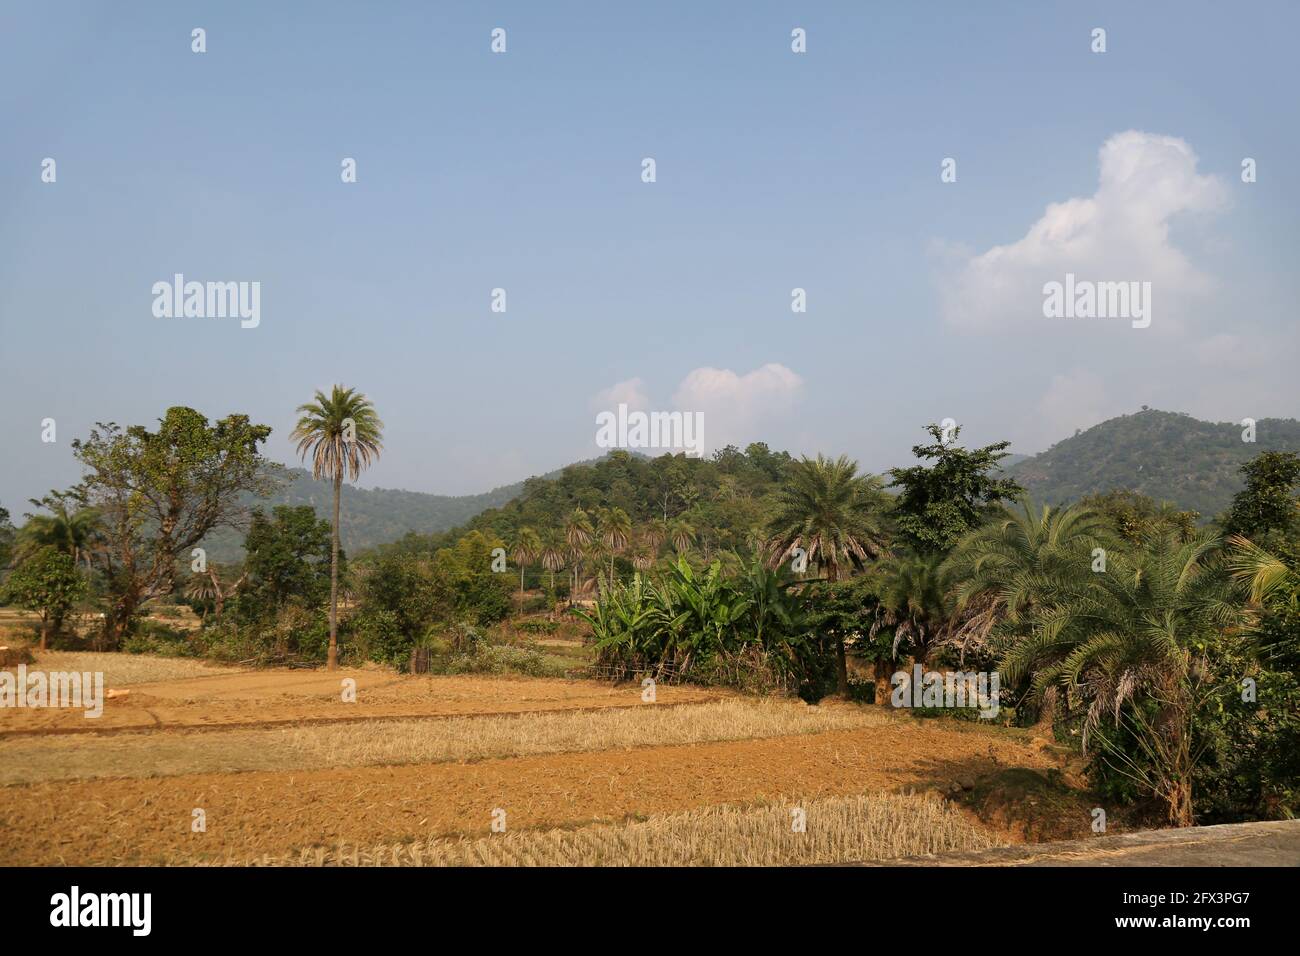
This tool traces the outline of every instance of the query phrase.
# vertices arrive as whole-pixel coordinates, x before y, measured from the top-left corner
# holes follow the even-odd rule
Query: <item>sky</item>
[[[618,407],[702,414],[704,449],[759,440],[797,454],[849,454],[871,472],[907,463],[927,423],[953,418],[965,444],[1005,440],[1028,455],[1095,423],[1148,405],[1218,421],[1298,416],[1296,313],[1299,4],[1173,3],[534,3],[0,3],[0,504],[19,516],[30,498],[78,480],[70,443],[100,421],[152,425],[170,405],[190,405],[214,419],[236,411],[273,427],[266,454],[291,463],[295,408],[337,381],[364,391],[385,421],[385,453],[359,484],[449,494],[476,493],[599,454],[595,415]],[[156,316],[154,284],[179,273],[188,281],[260,283],[259,319]],[[1069,275],[1091,282],[1149,283],[1148,319],[1044,316],[1044,284]],[[505,30],[505,52],[493,52],[493,30]],[[493,311],[493,289],[505,289],[505,311]]]

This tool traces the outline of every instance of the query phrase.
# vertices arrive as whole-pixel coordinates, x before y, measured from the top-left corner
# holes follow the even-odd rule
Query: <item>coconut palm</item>
[[[300,417],[290,437],[298,442],[297,450],[301,460],[311,456],[313,478],[329,478],[334,484],[331,562],[331,585],[327,669],[337,669],[338,563],[340,529],[341,487],[346,474],[353,480],[381,454],[383,425],[370,401],[356,390],[334,385],[328,395],[318,390],[312,402],[299,406]]]
[[[884,530],[881,517],[887,498],[879,478],[858,475],[856,463],[843,456],[833,461],[819,454],[815,461],[806,457],[792,464],[787,480],[777,495],[775,512],[768,524],[767,551],[771,568],[775,568],[791,559],[801,549],[807,560],[825,571],[832,583],[859,566],[886,553]],[[837,637],[837,684],[840,695],[848,694],[846,653],[842,637]]]
[[[525,584],[525,568],[536,560],[541,549],[541,541],[535,530],[530,527],[523,527],[519,531],[512,549],[511,557],[520,567],[520,591],[521,607],[524,596]]]

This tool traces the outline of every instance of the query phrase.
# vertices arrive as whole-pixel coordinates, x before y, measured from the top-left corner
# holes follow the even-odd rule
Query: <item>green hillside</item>
[[[1289,419],[1259,419],[1256,424],[1256,442],[1243,442],[1241,423],[1208,423],[1184,414],[1153,410],[1145,410],[1111,419],[1061,441],[1044,452],[1013,464],[1005,470],[1041,501],[1056,503],[1076,500],[1090,493],[1126,488],[1195,511],[1208,519],[1224,511],[1242,484],[1240,466],[1263,451],[1300,451],[1300,421]]]
[[[711,459],[693,460],[677,456],[655,461],[626,453],[574,465],[475,495],[447,496],[391,489],[365,489],[344,485],[343,546],[350,553],[399,540],[410,532],[426,537],[469,526],[506,535],[525,523],[541,527],[557,523],[575,507],[613,506],[622,508],[640,524],[654,517],[685,517],[707,547],[737,546],[763,520],[765,502],[789,457],[758,444],[743,453],[731,448]],[[1300,422],[1293,419],[1262,419],[1257,422],[1255,443],[1242,442],[1240,423],[1208,423],[1180,413],[1146,410],[1107,421],[1059,442],[1038,456],[1009,455],[1005,469],[1040,501],[1059,503],[1114,489],[1131,489],[1211,518],[1224,510],[1241,486],[1240,465],[1265,450],[1300,451]],[[290,469],[281,490],[268,499],[248,503],[268,509],[280,504],[313,506],[322,517],[330,516],[332,493],[329,482],[313,480],[304,469]],[[225,529],[209,538],[208,551],[215,561],[228,561],[240,558],[242,534]]]
[[[478,494],[462,496],[446,496],[393,489],[365,489],[345,484],[342,493],[341,539],[344,549],[349,553],[399,539],[409,532],[436,533],[463,524],[486,509],[500,506],[520,494],[525,486],[523,481]],[[288,469],[287,479],[276,493],[266,499],[250,499],[247,505],[268,510],[278,505],[312,505],[323,519],[331,516],[333,492],[329,481],[313,479],[305,469]],[[209,537],[205,544],[212,559],[219,562],[238,560],[242,554],[242,532],[224,528]]]

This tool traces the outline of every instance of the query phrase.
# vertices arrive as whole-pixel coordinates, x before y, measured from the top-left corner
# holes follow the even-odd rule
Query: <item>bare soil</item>
[[[428,764],[267,773],[199,774],[157,779],[66,781],[3,788],[0,804],[0,854],[11,864],[102,864],[180,862],[284,853],[315,845],[392,843],[452,835],[486,836],[495,808],[506,810],[508,828],[574,827],[596,822],[618,822],[724,803],[742,805],[786,795],[809,799],[884,790],[941,790],[962,777],[978,778],[1009,766],[1047,769],[1052,758],[1003,734],[954,733],[931,723],[901,722],[884,727],[795,737],[516,758],[461,764]],[[207,832],[191,832],[192,810],[205,810]]]
[[[0,708],[0,737],[35,734],[100,733],[108,731],[254,727],[358,720],[482,715],[641,706],[641,687],[632,684],[612,685],[595,681],[485,677],[414,677],[375,668],[336,671],[250,670],[205,677],[132,684],[127,695],[106,700],[102,716],[88,720],[82,710],[47,708]],[[687,687],[659,686],[656,699],[663,704],[704,702],[729,696],[725,692]],[[356,700],[343,701],[343,680],[355,680]]]

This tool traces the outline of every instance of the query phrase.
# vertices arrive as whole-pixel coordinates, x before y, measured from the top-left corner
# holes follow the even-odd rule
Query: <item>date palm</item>
[[[1083,505],[1035,508],[1025,496],[1014,506],[1002,505],[995,518],[964,536],[941,568],[945,580],[952,583],[951,596],[955,603],[956,620],[952,638],[964,654],[969,650],[988,651],[993,643],[1007,640],[1001,634],[1024,633],[1035,608],[1045,605],[1059,589],[1081,582],[1093,573],[1100,547],[1102,557],[1122,544],[1101,514]]]
[[[313,401],[298,407],[300,417],[290,437],[298,442],[297,451],[301,459],[311,458],[313,478],[327,478],[333,482],[333,528],[331,558],[331,583],[327,669],[337,670],[338,565],[342,482],[346,476],[355,481],[363,469],[370,466],[382,452],[382,424],[370,400],[354,389],[334,385],[328,395],[318,389]]]
[[[1037,611],[1032,633],[1005,655],[1001,669],[1012,681],[1032,673],[1032,690],[1036,698],[1052,685],[1079,696],[1088,705],[1083,725],[1083,746],[1095,739],[1107,764],[1163,799],[1173,826],[1193,824],[1192,775],[1209,739],[1196,733],[1198,713],[1234,684],[1218,685],[1205,660],[1205,647],[1219,633],[1237,631],[1251,623],[1251,611],[1234,598],[1234,583],[1219,562],[1221,541],[1204,531],[1183,542],[1177,532],[1167,532],[1148,541],[1134,553],[1110,555],[1106,570],[1056,596],[1051,606]],[[1117,743],[1105,725],[1110,724],[1133,739],[1136,752]]]
[[[807,561],[826,571],[829,580],[836,581],[853,569],[886,553],[882,516],[887,500],[880,478],[857,475],[857,464],[843,455],[834,461],[819,454],[815,460],[806,457],[792,464],[786,482],[777,494],[775,511],[768,525],[767,551],[771,568],[776,568],[790,560],[801,550]],[[837,687],[841,696],[848,693],[846,653],[842,636],[837,638]]]

